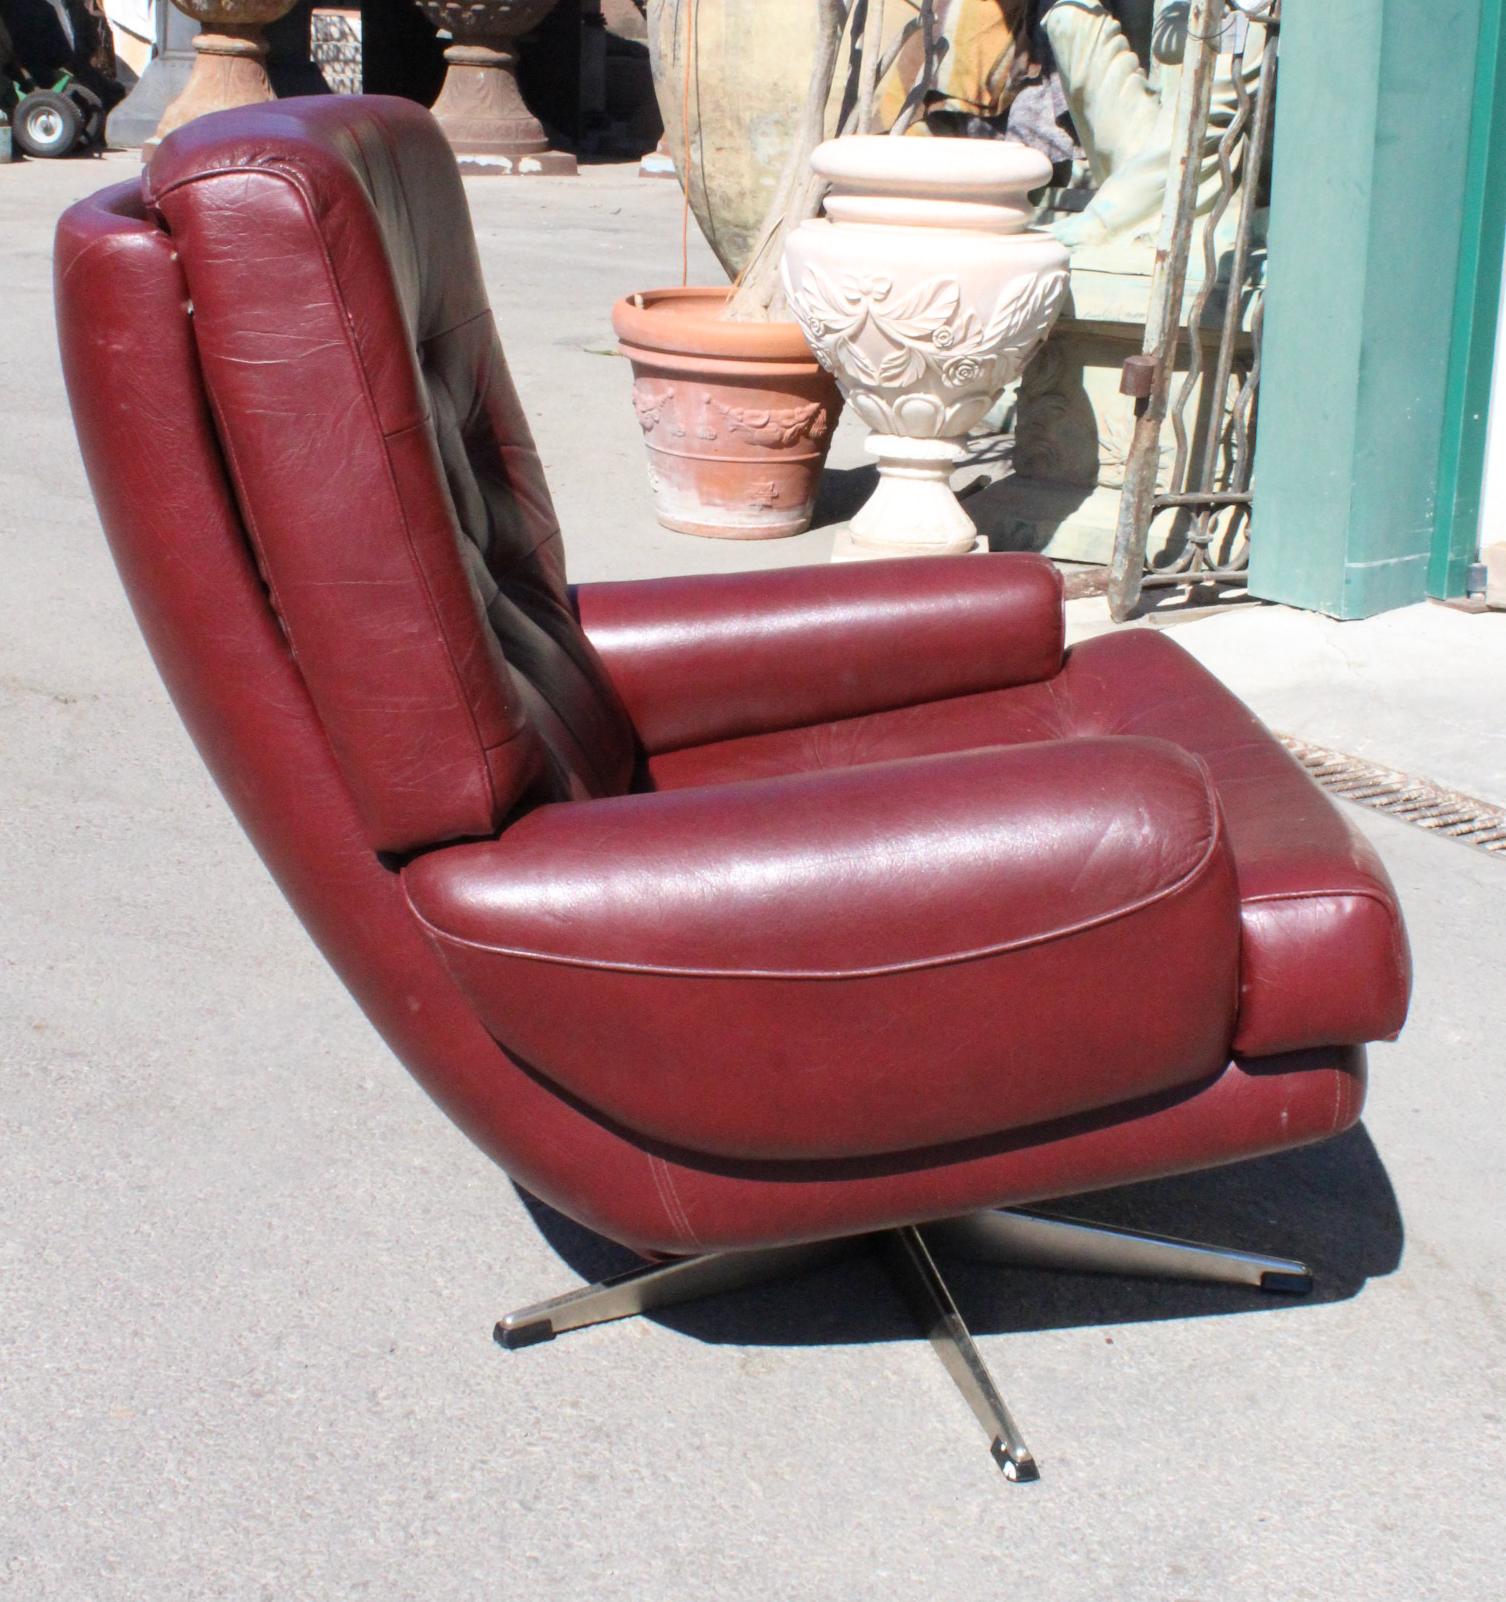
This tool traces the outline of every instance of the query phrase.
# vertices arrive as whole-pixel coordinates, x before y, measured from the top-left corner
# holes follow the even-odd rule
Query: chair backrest
[[[496,832],[508,814],[535,801],[616,792],[627,785],[633,756],[630,727],[569,605],[558,526],[536,453],[497,340],[455,160],[432,117],[412,103],[387,98],[320,97],[207,116],[174,133],[156,152],[142,185],[147,217],[168,234],[186,290],[195,349],[228,480],[268,595],[375,849],[396,852]]]
[[[645,1241],[667,1228],[662,1189],[646,1153],[554,1093],[488,1034],[412,916],[394,861],[374,848],[370,825],[357,809],[349,764],[338,759],[246,533],[202,379],[182,261],[134,181],[111,187],[69,208],[56,229],[55,294],[62,362],[84,462],[123,585],[172,700],[229,804],[309,932],[387,1042],[448,1114],[530,1191],[604,1229],[619,1228],[628,1202],[641,1206]]]

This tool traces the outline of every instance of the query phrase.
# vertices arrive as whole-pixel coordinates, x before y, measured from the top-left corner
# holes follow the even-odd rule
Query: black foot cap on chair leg
[[[1015,1483],[1027,1483],[1039,1481],[1040,1471],[1033,1457],[1026,1451],[1011,1457],[1009,1449],[1001,1439],[995,1438],[991,1444],[991,1453],[1006,1479]]]
[[[1313,1280],[1310,1273],[1288,1273],[1268,1271],[1261,1275],[1260,1288],[1264,1291],[1304,1297],[1313,1291]]]
[[[511,1328],[503,1322],[498,1322],[494,1330],[494,1340],[509,1351],[552,1340],[555,1336],[555,1331],[550,1319],[542,1319]]]

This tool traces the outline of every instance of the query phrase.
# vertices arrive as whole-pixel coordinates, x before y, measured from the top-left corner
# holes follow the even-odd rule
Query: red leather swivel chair
[[[404,101],[328,97],[207,116],[166,139],[144,177],[74,206],[58,224],[56,283],[62,354],[83,454],[116,561],[164,679],[222,790],[315,940],[396,1052],[455,1121],[533,1195],[650,1259],[644,1268],[503,1319],[507,1346],[782,1271],[855,1236],[886,1231],[898,1268],[1012,1478],[1035,1470],[938,1277],[929,1249],[1303,1289],[1303,1265],[994,1209],[1227,1162],[1334,1135],[1359,1117],[1366,1043],[1400,1029],[1410,987],[1405,936],[1388,878],[1367,845],[1250,713],[1162,634],[1134,630],[1064,650],[1060,583],[1047,562],[1027,556],[898,562],[567,588],[552,504],[493,329],[455,162],[429,115]]]

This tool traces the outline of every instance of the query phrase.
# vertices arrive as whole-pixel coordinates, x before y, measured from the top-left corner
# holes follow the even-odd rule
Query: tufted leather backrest
[[[521,803],[620,792],[630,776],[633,740],[624,714],[569,605],[558,526],[536,453],[496,336],[455,160],[432,117],[406,100],[337,96],[274,103],[200,118],[163,141],[143,179],[146,204],[170,233],[189,292],[197,350],[229,474],[272,602],[376,849],[402,851],[462,837],[491,835]]]

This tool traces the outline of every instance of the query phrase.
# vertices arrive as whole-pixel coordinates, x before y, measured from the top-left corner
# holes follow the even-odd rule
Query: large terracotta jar
[[[442,91],[432,110],[465,171],[505,174],[572,175],[578,168],[573,155],[551,150],[543,126],[525,105],[516,77],[518,39],[539,25],[553,8],[557,0],[417,0],[423,12],[439,29],[450,32],[452,40],[444,53],[448,68]]]
[[[815,360],[797,324],[790,322],[733,322],[718,316],[730,291],[726,288],[672,288],[644,292],[617,302],[612,323],[634,372],[633,402],[648,450],[650,482],[659,523],[678,532],[730,539],[762,539],[797,534],[809,526],[819,481],[842,403],[834,380]]]
[[[200,24],[201,31],[192,41],[196,53],[192,72],[181,93],[166,108],[156,130],[143,149],[147,157],[166,134],[207,112],[263,102],[276,98],[265,67],[268,48],[262,30],[289,12],[296,0],[172,0],[177,9]]]
[[[651,67],[667,145],[700,228],[729,276],[735,276],[746,263],[791,148],[796,118],[806,96],[816,54],[819,8],[810,0],[649,0],[647,15]]]
[[[782,270],[787,298],[814,351],[870,430],[867,449],[879,462],[879,486],[835,547],[836,559],[966,552],[981,547],[976,528],[950,488],[950,475],[966,437],[1039,348],[1059,310],[1067,287],[1067,249],[1049,234],[1030,228],[1029,192],[1050,180],[1049,160],[1022,145],[999,141],[862,136],[825,142],[812,155],[812,165],[831,185],[821,218],[805,222],[787,238]]]

